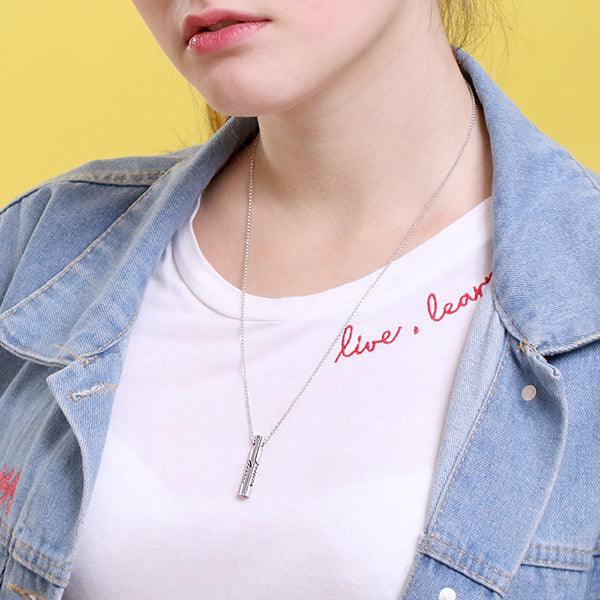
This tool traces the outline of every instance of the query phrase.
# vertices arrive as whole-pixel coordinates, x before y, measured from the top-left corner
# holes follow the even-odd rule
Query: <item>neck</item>
[[[288,110],[258,117],[261,132],[255,158],[255,188],[262,204],[275,211],[282,210],[292,218],[328,220],[333,223],[368,223],[371,227],[376,213],[384,224],[394,218],[399,227],[412,221],[439,186],[454,162],[468,132],[472,107],[468,86],[455,59],[436,9],[429,16],[428,3],[406,3],[412,6],[411,12],[398,19],[373,51],[377,56],[364,54],[326,87]],[[477,103],[476,121],[470,139],[458,164],[436,200],[437,205],[451,200],[461,213],[491,194],[491,162],[483,113]]]

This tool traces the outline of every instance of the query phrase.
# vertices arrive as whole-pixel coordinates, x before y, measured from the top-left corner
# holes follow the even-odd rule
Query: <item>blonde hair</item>
[[[471,49],[477,47],[489,32],[494,23],[499,17],[499,9],[498,0],[438,0],[443,25],[450,43],[454,47],[467,48]],[[213,134],[221,128],[230,117],[219,112],[206,103],[206,114],[209,127]]]

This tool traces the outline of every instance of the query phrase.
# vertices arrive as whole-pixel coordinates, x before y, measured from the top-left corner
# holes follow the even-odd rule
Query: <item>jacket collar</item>
[[[557,353],[600,338],[600,304],[594,282],[600,281],[598,246],[600,188],[570,154],[528,120],[475,59],[463,49],[454,48],[456,60],[482,106],[490,139],[493,163],[492,201],[493,227],[493,275],[491,288],[495,306],[505,327],[513,336],[536,347],[543,354]],[[56,276],[0,315],[0,343],[15,353],[40,363],[66,365],[76,357],[93,356],[112,346],[125,335],[135,319],[147,278],[175,231],[191,216],[198,196],[237,148],[251,140],[259,129],[256,117],[232,117],[208,142],[186,156],[152,183],[112,225]]]

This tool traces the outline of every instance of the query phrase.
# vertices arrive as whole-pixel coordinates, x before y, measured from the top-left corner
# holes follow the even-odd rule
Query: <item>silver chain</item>
[[[341,329],[298,394],[277,422],[271,431],[264,439],[262,445],[264,447],[290,412],[315,375],[322,365],[362,303],[393,261],[397,258],[397,254],[407,243],[417,228],[418,228],[457,165],[463,153],[470,138],[476,118],[476,111],[475,98],[471,86],[467,83],[472,102],[471,120],[466,137],[456,159],[434,194],[426,204],[418,217],[391,255],[383,269],[370,286],[346,319]],[[243,381],[246,409],[250,433],[250,444],[253,445],[254,435],[250,410],[245,352],[245,298],[247,291],[247,282],[249,247],[252,218],[254,170],[255,153],[260,134],[259,131],[254,142],[250,162],[250,170],[245,244],[241,309],[241,348]]]

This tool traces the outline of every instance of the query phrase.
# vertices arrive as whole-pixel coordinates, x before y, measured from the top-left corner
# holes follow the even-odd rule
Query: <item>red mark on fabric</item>
[[[379,343],[390,344],[394,342],[402,329],[402,326],[398,326],[396,332],[390,340],[391,330],[385,330],[378,339],[367,341],[364,344],[361,349],[362,335],[358,335],[354,346],[355,347],[348,351],[348,349],[352,342],[353,328],[350,324],[345,327],[342,338],[341,349],[334,362],[337,362],[341,356],[348,357],[355,355],[362,355],[365,351],[369,352],[373,352]]]
[[[438,316],[438,308],[436,295],[431,292],[427,298],[427,307],[430,318],[434,321],[441,321],[444,317],[446,315],[454,314],[461,308],[465,306],[470,302],[476,301],[482,297],[483,293],[483,287],[488,284],[492,277],[493,272],[490,272],[484,279],[482,283],[477,286],[473,286],[473,293],[472,295],[468,292],[462,295],[459,299],[456,307],[450,302],[445,303],[441,313]]]
[[[1,472],[0,470],[0,507],[6,500],[5,513],[9,514],[16,489],[22,470],[20,470],[15,476],[13,467],[8,473],[6,470],[8,466],[4,465]]]
[[[384,330],[378,339],[368,340],[363,342],[362,335],[358,335],[354,341],[353,336],[354,332],[352,324],[348,324],[345,328],[342,335],[341,348],[334,362],[338,362],[341,357],[359,356],[366,352],[372,353],[376,348],[378,344],[390,344],[394,342],[400,333],[402,326],[398,326],[394,334],[389,330]],[[478,286],[473,286],[473,293],[468,292],[460,296],[456,306],[451,301],[444,304],[441,314],[438,314],[438,307],[436,293],[430,293],[427,298],[427,307],[430,318],[434,321],[440,321],[447,315],[453,314],[470,302],[473,302],[481,298],[483,294],[483,287],[489,283],[493,274],[491,271]],[[420,329],[417,325],[413,325],[413,335],[420,334]]]

